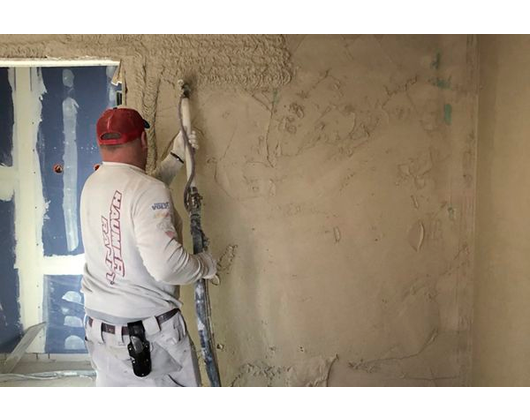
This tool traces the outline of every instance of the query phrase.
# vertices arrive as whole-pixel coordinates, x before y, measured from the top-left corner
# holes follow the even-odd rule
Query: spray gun
[[[182,80],[178,80],[178,84],[181,90],[178,109],[181,129],[185,144],[185,157],[187,177],[187,181],[184,191],[184,204],[190,219],[190,227],[193,244],[193,252],[196,254],[207,250],[208,241],[201,227],[201,212],[202,200],[195,183],[195,167],[194,150],[191,146],[188,137],[191,132],[191,122],[189,100],[191,91],[189,85]],[[202,354],[206,365],[206,369],[212,388],[221,386],[220,378],[215,349],[213,331],[211,323],[211,310],[208,291],[208,281],[201,279],[195,285],[195,303],[199,336]]]

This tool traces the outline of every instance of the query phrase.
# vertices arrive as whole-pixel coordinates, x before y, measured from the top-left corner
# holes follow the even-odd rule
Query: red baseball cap
[[[112,108],[104,111],[97,122],[97,137],[99,145],[113,145],[124,144],[139,138],[144,130],[150,127],[149,123],[143,119],[141,115],[136,110],[128,108]]]

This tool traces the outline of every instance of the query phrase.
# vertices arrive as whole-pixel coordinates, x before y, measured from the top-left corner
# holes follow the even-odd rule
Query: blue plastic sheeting
[[[15,237],[14,214],[14,201],[4,201],[0,200],[0,353],[10,353],[14,348],[20,339],[22,331],[20,320],[19,296],[18,273],[14,267],[15,261]]]
[[[13,132],[13,128],[14,118],[12,96],[12,90],[8,78],[8,68],[0,68],[0,165],[8,166],[12,166]]]
[[[45,320],[47,324],[45,353],[86,353],[86,349],[84,345],[84,340],[85,332],[83,324],[84,314],[84,301],[83,296],[80,291],[82,275],[76,276],[67,275],[63,276],[44,276],[45,314]]]
[[[75,101],[77,120],[75,127],[75,138],[77,161],[76,201],[77,205],[76,213],[78,218],[80,194],[85,181],[94,170],[94,166],[101,161],[96,141],[96,121],[106,108],[115,106],[115,89],[109,84],[114,67],[73,67],[71,68],[41,68],[46,92],[42,97],[42,121],[39,128],[37,149],[39,153],[44,196],[48,206],[43,228],[43,237],[44,255],[76,255],[84,252],[81,240],[79,220],[74,229],[77,229],[78,244],[75,249],[68,250],[66,225],[63,205],[65,173],[55,173],[54,168],[58,165],[65,167],[65,137],[63,121],[63,101]]]

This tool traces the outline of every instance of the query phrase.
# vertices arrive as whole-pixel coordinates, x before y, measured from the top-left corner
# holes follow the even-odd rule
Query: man
[[[191,255],[183,248],[179,230],[180,218],[174,209],[168,185],[183,165],[184,147],[181,133],[174,139],[172,151],[155,172],[154,177],[145,174],[148,149],[145,129],[150,128],[137,111],[125,108],[107,109],[97,122],[97,138],[103,163],[86,181],[81,197],[81,225],[86,261],[81,290],[85,297],[86,323],[86,344],[94,367],[97,373],[96,386],[197,386],[201,383],[194,346],[187,333],[186,325],[180,312],[179,285],[190,284],[202,278],[211,279],[216,275],[216,262],[209,253]],[[195,136],[191,135],[192,146],[197,147]]]

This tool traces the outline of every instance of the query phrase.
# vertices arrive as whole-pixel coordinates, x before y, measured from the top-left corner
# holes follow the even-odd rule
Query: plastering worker
[[[86,261],[82,283],[86,314],[86,344],[93,366],[97,373],[96,386],[199,386],[200,379],[196,354],[180,310],[179,286],[193,283],[202,278],[211,279],[216,275],[216,260],[208,253],[191,255],[183,248],[180,232],[181,221],[173,205],[168,185],[183,165],[184,143],[181,133],[174,138],[172,152],[165,158],[152,176],[145,174],[148,147],[145,129],[151,128],[136,110],[125,108],[114,108],[104,111],[97,123],[97,138],[103,163],[87,180],[82,191],[80,208],[82,232]],[[190,138],[193,147],[197,147],[196,137],[193,133]]]

